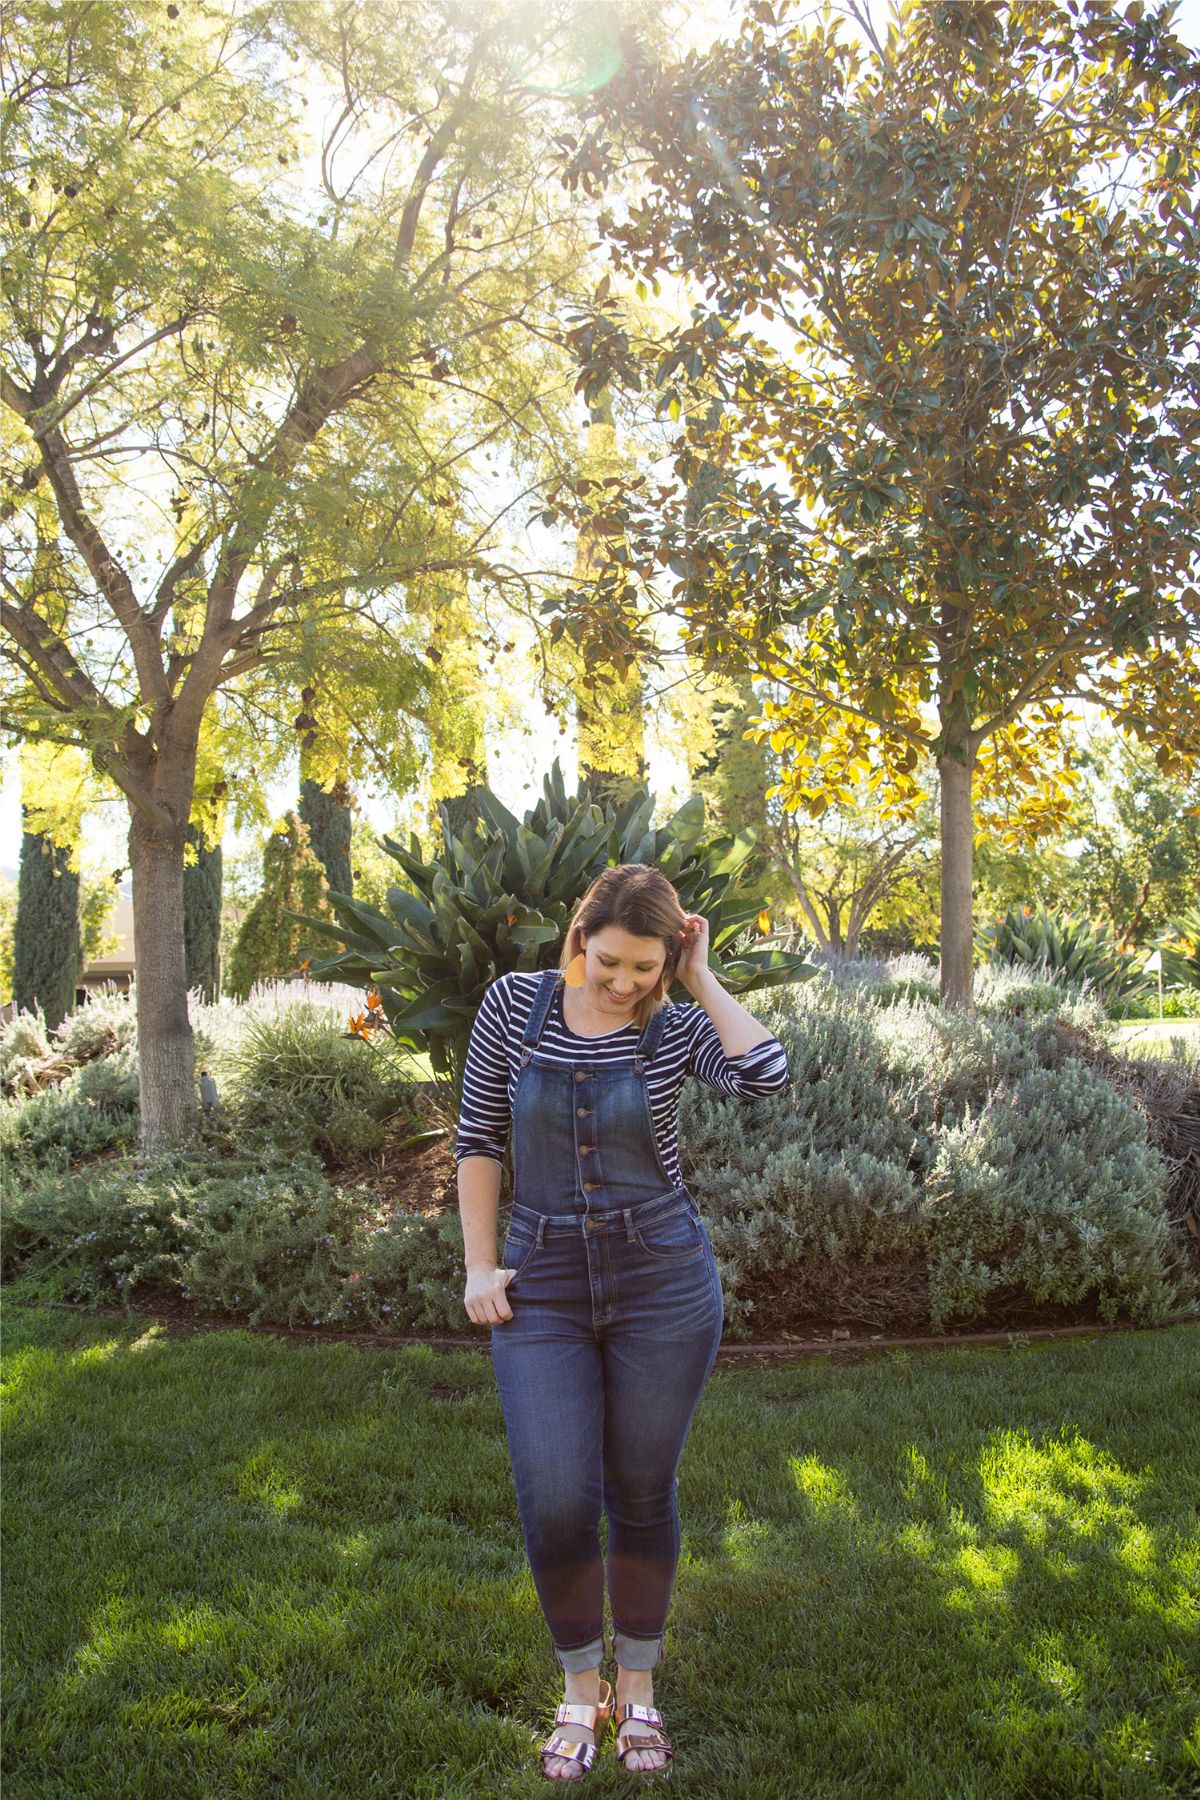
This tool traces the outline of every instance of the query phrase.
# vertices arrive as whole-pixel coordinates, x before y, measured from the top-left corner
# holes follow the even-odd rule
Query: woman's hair
[[[665,1005],[681,949],[678,936],[688,921],[672,883],[657,869],[637,862],[606,868],[577,902],[560,951],[559,967],[562,972],[583,948],[581,936],[587,937],[612,924],[634,935],[660,939],[666,952],[662,1001],[656,1001],[652,991],[640,1002],[633,1021],[640,1032],[660,1005]]]

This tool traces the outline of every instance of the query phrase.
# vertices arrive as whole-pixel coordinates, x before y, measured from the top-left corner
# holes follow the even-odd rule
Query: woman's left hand
[[[682,945],[676,969],[677,978],[691,991],[694,980],[708,971],[709,941],[709,928],[707,920],[700,915],[687,915],[687,923],[681,935]]]

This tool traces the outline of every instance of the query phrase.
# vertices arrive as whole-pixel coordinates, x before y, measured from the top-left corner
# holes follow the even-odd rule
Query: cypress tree
[[[74,1007],[82,964],[79,910],[80,885],[78,872],[70,868],[71,851],[40,832],[24,830],[19,865],[18,902],[14,933],[14,1004],[19,1011],[41,1008],[48,1027],[57,1026]]]
[[[263,887],[242,922],[231,956],[225,990],[236,998],[245,999],[256,982],[267,981],[292,973],[299,965],[303,947],[311,938],[308,928],[285,916],[284,908],[325,919],[332,916],[326,900],[322,867],[309,844],[307,829],[295,813],[288,813],[267,841],[263,857]]]
[[[609,668],[592,680],[584,660],[576,696],[578,791],[600,807],[617,803],[628,780],[644,781],[647,774],[645,751],[645,697],[643,681],[636,668],[622,678]],[[590,409],[587,447],[581,459],[582,471],[589,479],[600,480],[616,474],[620,466],[611,397],[603,392]],[[584,530],[576,544],[575,573],[580,579],[599,574],[610,556],[606,540]]]
[[[307,778],[301,781],[299,815],[306,828],[312,848],[323,866],[327,888],[348,895],[352,894],[352,869],[350,852],[352,811],[346,800],[344,785],[340,782],[330,791],[323,790],[313,779]]]
[[[211,848],[206,847],[203,833],[194,825],[189,825],[187,842],[195,847],[197,861],[185,864],[183,878],[184,932],[186,978],[188,990],[199,989],[205,1001],[210,1003],[218,999],[220,988],[219,954],[223,866],[222,846],[219,842]]]
[[[486,772],[473,762],[468,764],[469,784],[462,793],[444,798],[440,804],[445,807],[452,835],[464,839],[472,824],[480,817],[478,796],[487,789]]]

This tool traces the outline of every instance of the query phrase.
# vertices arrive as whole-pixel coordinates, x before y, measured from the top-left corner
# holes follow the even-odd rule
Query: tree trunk
[[[940,1004],[973,1012],[972,984],[973,978],[973,819],[972,788],[974,757],[965,763],[956,756],[951,745],[938,760],[940,783],[941,875],[941,921]]]
[[[142,1150],[155,1153],[182,1143],[191,1133],[197,1120],[193,1036],[188,1014],[183,918],[183,856],[189,806],[177,804],[169,808],[178,822],[170,831],[157,831],[139,811],[132,812],[129,846],[133,896],[141,1134]],[[186,784],[190,796],[191,774]]]

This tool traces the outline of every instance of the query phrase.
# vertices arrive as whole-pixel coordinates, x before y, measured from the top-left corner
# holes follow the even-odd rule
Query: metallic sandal
[[[629,1719],[651,1726],[654,1736],[626,1734],[623,1739],[618,1736],[616,1753],[623,1766],[628,1752],[648,1750],[663,1752],[668,1759],[656,1768],[626,1771],[641,1778],[669,1777],[674,1750],[663,1728],[661,1715],[655,1707],[623,1702],[617,1709],[614,1723],[616,1731]]]
[[[595,1705],[562,1702],[555,1712],[554,1725],[573,1724],[591,1729],[596,1740],[593,1745],[554,1732],[540,1748],[541,1772],[545,1779],[570,1782],[581,1779],[592,1768],[602,1733],[612,1714],[613,1693],[609,1682],[601,1681],[601,1700]],[[577,1777],[549,1776],[544,1759],[549,1754],[581,1765],[582,1774]]]

